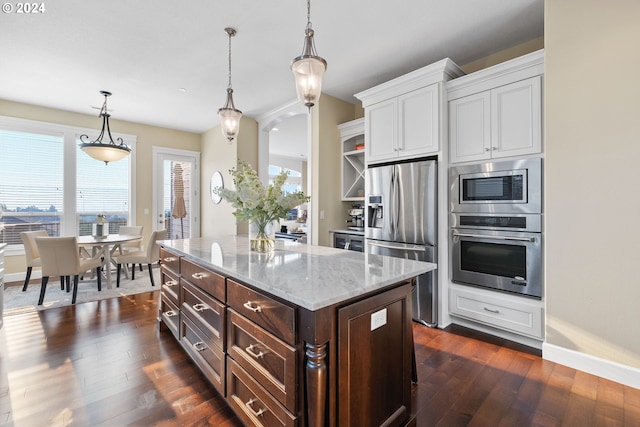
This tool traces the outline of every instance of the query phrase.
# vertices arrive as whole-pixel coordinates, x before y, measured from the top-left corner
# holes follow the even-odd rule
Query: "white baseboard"
[[[17,272],[19,273],[4,274],[4,280],[5,284],[10,283],[17,282],[24,283],[26,272]],[[36,279],[41,279],[41,270],[36,270],[34,269],[30,278],[30,282]]]
[[[640,389],[640,369],[618,363],[569,349],[561,347],[544,342],[542,348],[543,359],[567,366],[574,369],[582,371],[638,389]]]

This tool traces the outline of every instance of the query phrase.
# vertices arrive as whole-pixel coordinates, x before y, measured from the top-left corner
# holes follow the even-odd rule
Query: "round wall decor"
[[[219,202],[223,199],[213,191],[217,188],[221,188],[220,189],[224,188],[224,184],[222,175],[220,171],[215,171],[212,176],[210,183],[210,193],[212,202],[216,204],[221,203]]]

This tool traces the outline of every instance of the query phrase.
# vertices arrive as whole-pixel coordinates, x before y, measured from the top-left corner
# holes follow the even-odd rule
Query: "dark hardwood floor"
[[[19,427],[48,426],[241,426],[240,422],[190,361],[172,336],[167,332],[158,333],[156,328],[157,292],[5,317],[0,336],[0,425]],[[414,388],[414,406],[419,426],[640,426],[640,391],[543,360],[535,350],[458,327],[443,331],[414,324],[419,383]]]

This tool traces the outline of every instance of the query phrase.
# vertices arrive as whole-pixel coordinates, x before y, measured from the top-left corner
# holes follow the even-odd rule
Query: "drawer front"
[[[542,339],[542,308],[512,299],[512,295],[509,299],[497,297],[456,289],[450,289],[450,308],[451,314],[482,322],[497,328]]]
[[[230,358],[228,358],[227,367],[227,400],[232,408],[247,426],[256,426],[275,427],[280,426],[293,427],[298,425],[297,418],[290,413],[271,396],[244,370]]]
[[[180,343],[192,359],[221,395],[225,397],[225,356],[222,350],[218,346],[210,344],[206,338],[202,336],[202,332],[185,316],[180,316]]]
[[[162,266],[160,272],[161,270],[161,286],[162,294],[172,301],[175,306],[180,306],[179,295],[179,277],[170,270],[164,266]]]
[[[241,314],[291,345],[295,344],[295,309],[264,295],[254,291],[228,278],[227,282],[228,286],[227,293],[228,298],[227,305]]]
[[[182,316],[186,316],[199,328],[209,341],[213,343],[223,350],[225,349],[225,306],[207,294],[188,282],[181,280],[180,292],[181,294],[181,311]]]
[[[181,258],[180,267],[183,278],[214,297],[220,301],[225,302],[225,281],[224,277],[216,273],[190,261],[184,258]]]
[[[173,271],[176,275],[180,275],[180,261],[179,263],[180,258],[178,255],[173,253],[162,247],[160,247],[160,261],[161,265],[163,265],[167,268]]]
[[[227,344],[227,351],[230,356],[251,375],[270,393],[291,412],[296,412],[296,391],[297,379],[296,358],[297,354],[295,349],[229,308],[228,313]]]
[[[178,329],[179,327],[179,320],[180,314],[178,308],[163,294],[161,294],[160,303],[160,317],[163,322],[168,328],[172,333],[176,339],[179,339]]]

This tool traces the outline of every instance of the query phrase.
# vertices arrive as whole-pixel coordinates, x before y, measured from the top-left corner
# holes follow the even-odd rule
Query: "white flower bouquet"
[[[309,197],[304,195],[302,191],[287,193],[283,191],[282,187],[289,174],[285,171],[281,172],[273,181],[273,183],[265,187],[260,180],[256,171],[246,162],[240,161],[238,169],[233,169],[229,171],[233,178],[235,190],[224,188],[217,188],[213,191],[236,208],[234,215],[240,220],[247,220],[254,224],[256,231],[256,235],[251,244],[252,249],[260,251],[268,251],[273,249],[273,238],[268,236],[267,229],[272,223],[286,217],[288,212],[295,207],[309,201]]]

